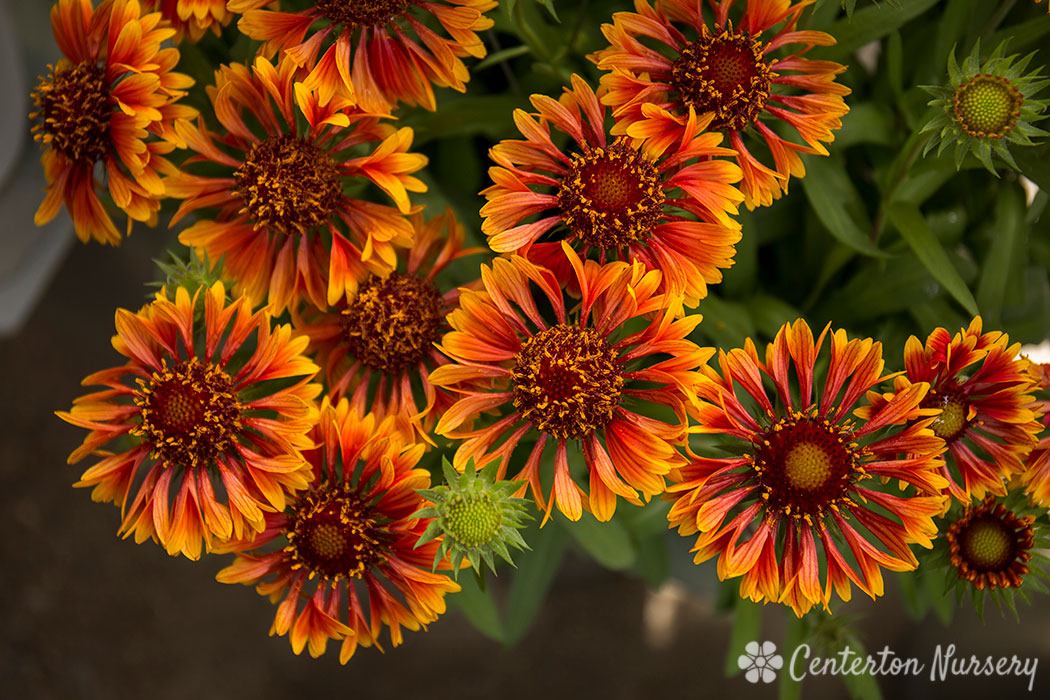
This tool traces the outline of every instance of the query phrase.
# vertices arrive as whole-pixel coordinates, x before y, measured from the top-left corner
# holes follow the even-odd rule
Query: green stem
[[[926,143],[932,136],[932,132],[922,133],[916,131],[910,136],[897,160],[890,166],[891,178],[885,187],[873,224],[869,237],[872,242],[877,242],[885,226],[885,205],[892,202],[897,191],[906,178],[911,167],[915,162]]]

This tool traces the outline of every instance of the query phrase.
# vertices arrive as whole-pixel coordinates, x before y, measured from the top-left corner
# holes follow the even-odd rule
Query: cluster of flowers
[[[55,35],[66,56],[33,93],[49,188],[37,218],[44,222],[65,204],[82,239],[118,243],[113,208],[138,221],[154,222],[163,197],[182,200],[171,225],[195,215],[178,239],[206,260],[222,260],[223,281],[193,289],[173,285],[136,313],[118,310],[113,345],[128,361],[83,380],[104,389],[79,398],[62,419],[91,431],[69,461],[98,458],[77,483],[122,509],[121,533],[197,560],[202,550],[237,554],[219,580],[252,584],[279,604],[272,630],[317,656],[336,639],[344,662],[388,627],[392,643],[441,614],[462,560],[520,545],[521,496],[530,493],[545,522],[555,507],[573,522],[586,510],[608,521],[621,501],[638,506],[658,495],[672,502],[669,525],[697,538],[697,562],[717,556],[720,577],[741,577],[741,596],[789,604],[798,614],[850,595],[851,582],[873,597],[882,593],[882,572],[915,569],[912,543],[929,547],[953,498],[968,508],[951,533],[952,553],[978,585],[1014,586],[1032,543],[1032,524],[969,501],[1004,494],[1016,476],[1043,505],[1050,505],[1050,446],[1037,441],[1048,404],[1034,401],[1039,373],[1000,332],[982,333],[980,318],[954,336],[942,329],[908,344],[904,372],[885,375],[880,343],[825,328],[816,339],[803,320],[784,326],[761,359],[753,343],[726,352],[698,346],[688,338],[703,318],[694,311],[731,263],[740,234],[738,206],[769,206],[804,172],[800,154],[826,154],[850,90],[834,81],[844,66],[803,57],[811,47],[835,43],[831,35],[795,26],[811,0],[747,0],[731,21],[732,0],[711,0],[707,19],[698,1],[640,1],[602,27],[610,46],[590,57],[604,74],[597,90],[577,75],[561,96],[532,95],[533,112],[514,111],[522,138],[495,145],[482,229],[495,256],[469,285],[442,285],[451,262],[482,251],[463,247],[466,233],[450,210],[429,218],[411,201],[427,159],[410,151],[414,133],[391,123],[401,104],[436,109],[434,87],[466,88],[465,57],[486,54],[477,33],[492,26],[490,0],[316,0],[300,11],[276,11],[264,0],[60,0],[51,13]],[[193,40],[230,22],[262,45],[252,65],[220,65],[207,92],[214,114],[202,115],[180,103],[192,80],[174,71],[180,54],[163,40]],[[458,442],[447,487],[430,489],[430,474],[417,464],[439,435]],[[185,150],[178,168],[164,156]]]

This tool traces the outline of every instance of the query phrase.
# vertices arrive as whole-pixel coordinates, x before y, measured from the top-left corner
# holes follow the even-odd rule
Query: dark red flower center
[[[849,501],[848,489],[854,481],[865,476],[858,463],[859,454],[856,444],[849,441],[848,429],[804,414],[796,413],[777,422],[757,440],[757,448],[752,460],[769,509],[797,517],[820,517],[832,505]]]
[[[573,155],[569,171],[562,181],[558,194],[559,204],[565,223],[585,244],[604,249],[619,249],[634,243],[647,240],[662,216],[665,197],[654,165],[637,150],[618,141],[610,146],[592,148]]]
[[[1030,571],[1027,564],[1032,558],[1030,551],[1034,544],[1033,516],[1020,517],[990,496],[977,506],[967,506],[962,516],[949,527],[946,536],[949,546],[951,562],[958,572],[960,578],[972,582],[977,589],[1020,587],[1024,575]]]
[[[964,433],[969,423],[969,404],[960,393],[954,390],[937,391],[931,390],[921,404],[922,408],[940,408],[943,412],[930,424],[934,434],[943,439],[948,443],[952,443]]]
[[[91,164],[103,158],[112,148],[112,140],[109,134],[109,123],[113,109],[103,70],[93,61],[85,61],[74,66],[64,65],[51,69],[50,77],[40,82],[33,94],[34,105],[41,109],[30,116],[43,118],[43,123],[35,125],[32,130],[37,141],[51,145],[70,160],[78,163]]]
[[[983,74],[976,76],[956,89],[953,100],[956,121],[969,135],[977,137],[1000,138],[1010,132],[1016,123],[1023,100],[1021,92],[1003,77]]]
[[[247,215],[256,228],[267,228],[285,234],[304,234],[327,222],[339,204],[342,188],[336,164],[327,154],[313,144],[301,138],[288,134],[269,138],[252,145],[234,176],[238,181],[237,192],[245,207],[240,212]]]
[[[717,36],[711,36],[704,27],[702,36],[687,45],[673,64],[671,82],[685,106],[692,106],[697,113],[714,112],[711,128],[739,130],[756,120],[770,93],[772,73],[763,53],[764,44],[745,33],[734,33],[731,26]]]
[[[381,533],[371,509],[362,503],[348,486],[343,486],[309,493],[293,508],[292,523],[287,536],[290,544],[284,549],[292,559],[292,569],[306,568],[311,576],[318,575],[325,579],[336,580],[344,577],[361,578],[369,567],[385,559]]]
[[[153,456],[167,466],[199,467],[210,465],[215,456],[229,449],[234,434],[241,426],[242,406],[235,393],[230,377],[216,366],[203,363],[197,357],[154,373],[149,381],[139,380],[140,389],[136,392],[134,402],[141,410],[141,424],[130,432],[149,441]]]
[[[348,29],[386,23],[405,12],[413,0],[316,0],[315,5],[316,9],[334,24],[341,24]]]
[[[585,437],[602,428],[610,421],[619,402],[624,381],[616,353],[598,331],[573,325],[560,324],[542,331],[527,340],[515,357],[516,364],[512,374],[514,386],[514,405],[520,412],[523,420],[532,422],[538,430],[560,439]]]
[[[373,275],[364,282],[341,315],[341,325],[344,339],[351,353],[364,364],[374,369],[392,374],[414,365],[423,359],[440,337],[444,322],[441,310],[441,298],[439,292],[429,281],[416,275],[393,273],[384,279]]]

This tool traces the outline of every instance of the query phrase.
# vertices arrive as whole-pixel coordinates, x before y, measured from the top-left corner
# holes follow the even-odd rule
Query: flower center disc
[[[953,391],[942,393],[931,391],[921,405],[925,408],[941,408],[942,412],[930,425],[935,435],[950,443],[962,435],[968,424],[969,404]]]
[[[514,405],[521,413],[523,420],[533,422],[538,429],[558,439],[582,438],[605,426],[609,422],[618,403],[624,381],[614,351],[596,330],[561,324],[541,331],[527,341],[516,356],[516,365],[512,373],[514,385]]]
[[[293,559],[293,569],[303,567],[325,579],[338,579],[343,577],[360,578],[370,566],[383,558],[381,545],[375,522],[368,509],[345,487],[309,494],[294,508],[293,525],[288,535],[289,544],[285,549]]]
[[[763,435],[753,459],[756,471],[770,510],[784,510],[787,514],[820,516],[831,504],[846,498],[846,489],[852,476],[858,473],[856,453],[848,446],[839,428],[827,422],[804,416],[798,415],[782,419]]]
[[[1014,532],[999,519],[989,516],[985,516],[976,519],[960,533],[959,538],[962,553],[972,568],[981,571],[996,571],[1004,569],[1014,558],[1016,546]]]
[[[404,13],[411,0],[316,0],[315,6],[319,12],[330,20],[334,24],[341,24],[348,29],[386,23],[395,17]]]
[[[374,369],[392,374],[419,362],[439,338],[443,322],[440,306],[440,295],[431,283],[418,276],[393,273],[384,279],[372,275],[360,286],[357,294],[342,313],[341,324],[344,339],[351,353],[364,364]]]
[[[233,174],[239,183],[237,191],[244,205],[240,213],[246,213],[257,228],[267,227],[285,234],[304,234],[327,222],[337,207],[342,191],[336,164],[317,147],[301,138],[283,134],[252,145],[243,163]]]
[[[763,57],[762,43],[746,34],[735,34],[730,27],[717,36],[710,36],[705,28],[702,36],[685,47],[673,64],[671,83],[678,92],[683,103],[694,108],[697,113],[715,112],[710,129],[729,129],[738,130],[755,121],[770,93],[772,75],[769,65]]]
[[[584,243],[604,249],[618,249],[647,239],[662,214],[664,196],[655,167],[636,150],[618,141],[610,146],[588,149],[582,154],[574,154],[568,173],[562,182],[558,197],[565,223]]]
[[[481,546],[490,541],[499,530],[502,520],[502,515],[500,509],[488,494],[471,494],[454,500],[449,504],[446,520],[448,533],[465,546]]]
[[[52,144],[55,149],[74,162],[90,164],[102,159],[110,149],[109,122],[113,110],[109,100],[109,92],[105,85],[103,70],[90,60],[75,66],[53,69],[50,78],[41,82],[33,94],[34,104],[42,109],[35,114],[42,116],[43,122],[32,129],[38,141]]]
[[[141,409],[141,424],[130,432],[151,441],[153,455],[167,466],[181,465],[189,467],[208,466],[215,456],[229,448],[233,433],[240,428],[241,405],[236,396],[229,376],[216,366],[202,363],[195,357],[190,360],[154,373],[148,383],[140,380],[141,389],[137,391],[134,401]]]
[[[1004,78],[990,75],[978,75],[957,89],[953,99],[956,120],[969,135],[979,137],[1000,138],[1008,133],[1016,122],[1023,100],[1023,95]]]

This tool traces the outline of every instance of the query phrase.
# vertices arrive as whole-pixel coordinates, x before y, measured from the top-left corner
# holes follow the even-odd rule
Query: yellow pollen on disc
[[[316,9],[334,24],[341,24],[350,29],[378,24],[385,24],[395,17],[404,14],[412,0],[316,0],[315,5]]]
[[[931,405],[942,408],[942,413],[934,419],[930,426],[935,435],[950,443],[963,433],[968,423],[968,405],[960,398],[952,394],[947,394],[939,397],[935,397]]]
[[[361,502],[351,486],[343,484],[336,487],[326,488],[306,494],[292,509],[292,523],[287,535],[289,542],[284,551],[290,556],[293,569],[306,568],[310,577],[319,576],[330,581],[345,578],[361,578],[370,567],[385,560],[381,531],[370,507]]]
[[[347,542],[337,525],[321,523],[310,534],[310,543],[315,551],[321,556],[327,558],[334,558],[343,554],[347,547]]]
[[[1003,77],[988,75],[978,75],[957,89],[953,98],[956,122],[971,136],[979,137],[1000,138],[1008,133],[1013,127],[1019,115],[1024,96]]]
[[[784,470],[789,482],[794,486],[805,491],[812,491],[821,487],[826,483],[831,475],[833,467],[827,454],[821,447],[806,442],[793,446],[784,459]]]
[[[991,518],[976,519],[966,530],[961,533],[960,539],[964,555],[972,567],[982,570],[994,570],[1002,568],[1014,557],[1014,535],[1001,521]]]

